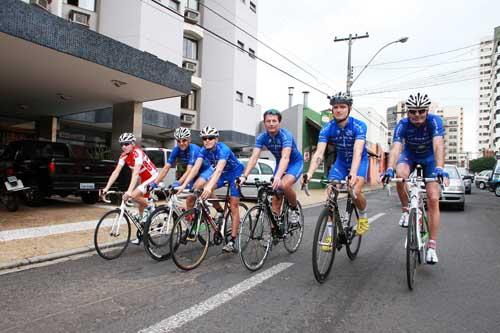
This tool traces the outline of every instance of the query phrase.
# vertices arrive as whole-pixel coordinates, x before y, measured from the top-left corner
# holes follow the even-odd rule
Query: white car
[[[255,180],[266,181],[270,182],[271,178],[273,177],[274,169],[276,164],[274,160],[262,159],[258,159],[256,166],[252,169],[245,184],[242,188],[242,193],[245,198],[252,199],[257,199],[257,189],[254,184]],[[227,191],[226,187],[215,190],[215,194],[220,197],[225,196]],[[247,158],[239,158],[239,161],[246,167],[249,159]]]
[[[144,151],[158,169],[159,173],[163,168],[167,162],[169,157],[172,150],[170,149],[150,147],[143,149]],[[172,184],[175,180],[175,168],[172,168],[162,182],[168,185]]]

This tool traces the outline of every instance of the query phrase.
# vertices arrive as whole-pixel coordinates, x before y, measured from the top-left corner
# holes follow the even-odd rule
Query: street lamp
[[[379,53],[385,48],[392,44],[399,43],[403,43],[407,42],[409,38],[407,37],[403,37],[399,39],[388,43],[379,49],[372,57],[369,61],[362,69],[354,79],[355,80],[350,81],[349,84],[349,91],[352,86],[364,71],[370,64]]]

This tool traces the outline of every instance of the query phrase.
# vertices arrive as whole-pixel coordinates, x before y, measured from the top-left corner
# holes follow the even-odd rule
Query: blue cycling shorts
[[[351,163],[348,163],[338,158],[337,158],[335,162],[332,166],[329,172],[328,177],[328,181],[335,180],[345,180],[349,174],[351,167]],[[362,177],[366,179],[368,167],[369,162],[367,157],[363,156],[361,159],[360,164],[358,168],[357,175],[358,177]]]
[[[293,163],[289,163],[289,164],[285,172],[286,175],[291,175],[295,177],[295,180],[294,184],[300,178],[303,172],[303,162],[304,161],[300,160]],[[279,167],[279,163],[277,163],[273,174],[275,175]]]
[[[226,181],[230,183],[230,195],[233,197],[240,197],[240,192],[237,186],[236,185],[236,179],[242,174],[244,170],[244,166],[240,163],[237,168],[233,172],[227,173],[229,172],[223,172],[220,177],[217,183],[217,188],[219,188],[223,187]]]
[[[434,177],[435,161],[434,155],[432,155],[423,159],[418,159],[413,156],[407,152],[403,151],[401,154],[397,164],[401,164],[402,163],[407,164],[410,168],[410,174],[414,170],[417,164],[420,164],[423,168],[425,178],[429,178]]]

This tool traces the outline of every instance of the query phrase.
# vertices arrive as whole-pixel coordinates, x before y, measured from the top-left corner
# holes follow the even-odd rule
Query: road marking
[[[40,227],[8,230],[0,232],[0,241],[7,241],[31,238],[40,237],[71,232],[83,231],[93,229],[96,227],[98,220],[92,220],[90,221],[86,221],[74,223],[70,223],[62,224]],[[111,224],[113,221],[106,221],[105,223]]]
[[[293,265],[293,263],[280,263],[248,279],[243,281],[232,287],[208,299],[174,315],[138,332],[141,333],[151,333],[170,332],[201,316],[236,297],[246,291],[254,287],[275,275],[285,270]]]
[[[387,213],[379,213],[369,218],[369,224],[371,224],[381,217]]]

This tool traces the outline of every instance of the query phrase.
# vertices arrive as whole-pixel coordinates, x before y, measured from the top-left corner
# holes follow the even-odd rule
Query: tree
[[[484,170],[493,169],[496,163],[496,159],[493,157],[480,157],[482,158],[475,159],[470,161],[470,172],[475,173],[475,172],[479,172]]]

